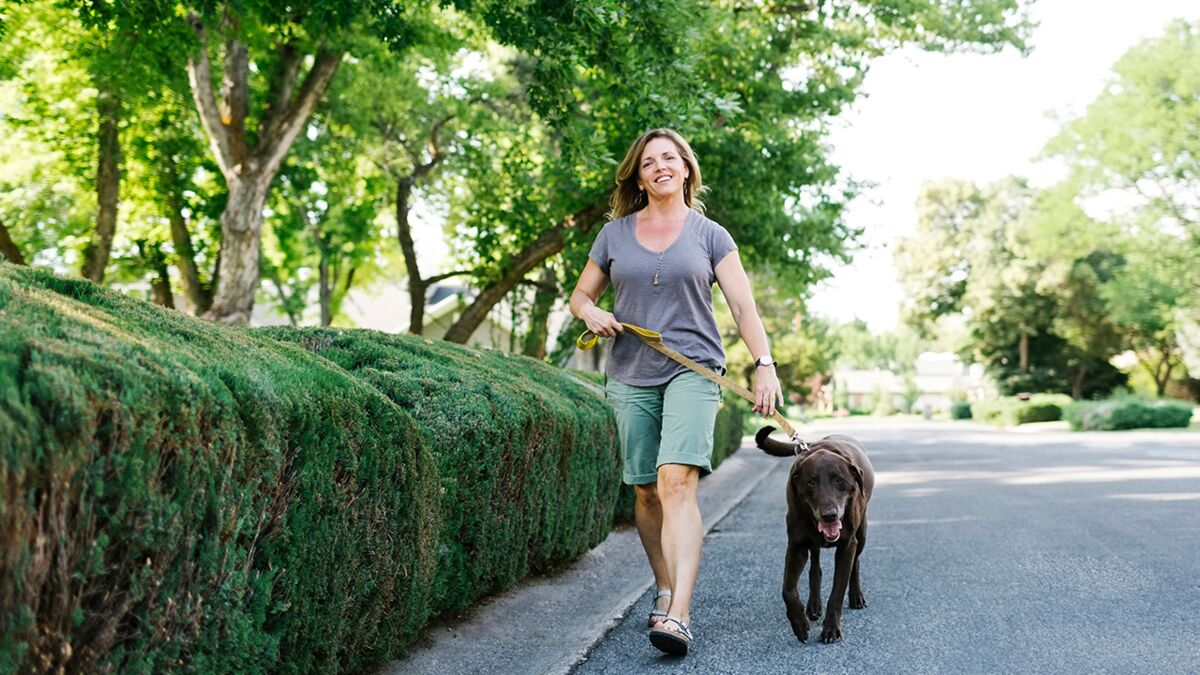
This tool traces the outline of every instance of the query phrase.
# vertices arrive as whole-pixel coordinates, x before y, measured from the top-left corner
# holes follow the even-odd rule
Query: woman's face
[[[639,187],[647,192],[648,196],[660,198],[669,197],[683,190],[685,181],[689,175],[689,170],[674,142],[668,138],[659,137],[651,140],[643,149],[639,165],[638,178]]]

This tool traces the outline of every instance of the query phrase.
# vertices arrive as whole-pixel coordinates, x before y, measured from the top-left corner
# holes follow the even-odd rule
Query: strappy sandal
[[[648,618],[648,627],[653,628],[667,618],[668,615],[667,610],[662,610],[658,609],[658,600],[661,598],[672,598],[672,591],[668,589],[658,589],[652,601],[652,608]]]
[[[678,656],[683,656],[687,654],[694,637],[688,627],[679,619],[668,616],[663,622],[650,630],[649,639],[653,646],[666,653]]]

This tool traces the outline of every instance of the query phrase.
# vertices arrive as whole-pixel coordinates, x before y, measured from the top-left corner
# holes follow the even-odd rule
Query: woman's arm
[[[735,250],[724,257],[715,267],[716,278],[727,302],[742,338],[754,359],[769,355],[769,343],[764,326],[757,312],[748,277]],[[775,366],[757,366],[755,381],[755,403],[753,410],[765,416],[770,416],[775,412],[776,406],[783,407],[783,398]]]
[[[623,327],[616,319],[613,314],[601,309],[595,304],[609,284],[609,278],[594,261],[589,259],[570,298],[570,311],[578,319],[584,321],[588,329],[597,335],[609,337],[623,331]]]

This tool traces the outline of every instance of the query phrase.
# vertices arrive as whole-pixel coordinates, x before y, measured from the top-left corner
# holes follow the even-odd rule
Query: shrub
[[[1192,415],[1192,404],[1174,400],[1148,400],[1134,395],[1101,401],[1074,402],[1066,411],[1066,417],[1073,430],[1120,430],[1142,428],[1185,428],[1189,426]]]
[[[611,414],[582,384],[530,359],[366,331],[237,329],[204,322],[74,280],[0,263],[0,536],[0,671],[198,672],[356,672],[401,653],[431,616],[513,583],[520,575],[564,564],[604,538],[610,526],[620,471]]]
[[[436,499],[437,469],[412,416],[342,369],[264,335],[203,322],[78,281],[0,263],[0,531],[4,538],[0,592],[0,670],[158,672],[184,668],[204,672],[361,669],[398,651],[424,624],[430,612],[427,592],[436,559],[437,511],[424,506]]]
[[[436,460],[441,479],[440,510],[443,522],[433,592],[435,613],[461,609],[483,595],[510,587],[530,572],[543,572],[571,561],[602,541],[611,529],[621,473],[616,434],[611,412],[600,396],[562,376],[561,371],[527,357],[489,350],[481,351],[446,342],[360,330],[271,328],[258,331],[278,339],[299,344],[368,382],[399,407],[412,412],[421,435]]]
[[[1012,426],[1028,423],[1054,421],[1062,419],[1062,409],[1071,403],[1071,397],[1061,394],[1033,394],[1027,401],[1016,397],[1008,397],[973,403],[970,408],[974,419],[992,424]]]
[[[955,401],[950,408],[950,415],[953,420],[972,419],[972,408],[970,403],[965,401]]]

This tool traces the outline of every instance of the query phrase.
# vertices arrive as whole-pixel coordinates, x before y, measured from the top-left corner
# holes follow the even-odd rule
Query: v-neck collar
[[[695,211],[689,207],[679,231],[674,239],[664,248],[660,251],[651,250],[640,242],[637,236],[636,226],[637,226],[636,216],[637,212],[630,214],[630,224],[632,236],[635,244],[644,251],[655,256],[662,256],[679,242],[683,238]]]

